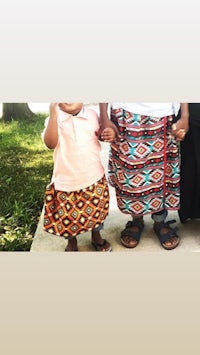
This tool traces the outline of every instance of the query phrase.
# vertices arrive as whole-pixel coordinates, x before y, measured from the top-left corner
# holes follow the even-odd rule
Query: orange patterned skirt
[[[45,195],[44,216],[44,230],[50,233],[67,238],[75,237],[79,234],[98,227],[104,221],[108,214],[109,206],[109,192],[107,180],[105,174],[99,181],[84,189],[71,192],[66,192],[55,190],[53,183],[47,186]]]

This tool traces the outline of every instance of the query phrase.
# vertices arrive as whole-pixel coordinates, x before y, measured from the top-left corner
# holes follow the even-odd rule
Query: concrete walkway
[[[162,248],[158,239],[155,235],[152,228],[153,223],[150,216],[145,216],[145,228],[138,246],[133,249],[128,249],[122,246],[120,242],[120,233],[126,223],[130,218],[129,216],[121,213],[117,208],[114,189],[110,186],[110,193],[111,197],[110,204],[110,212],[104,224],[104,229],[102,232],[102,237],[107,239],[111,243],[113,252],[165,252],[165,253],[169,252]],[[184,251],[196,252],[200,252],[200,220],[189,221],[183,225],[179,222],[178,212],[170,212],[168,216],[168,220],[172,219],[176,219],[178,228],[178,233],[181,237],[181,241],[178,247],[169,253],[186,252]],[[43,223],[42,214],[40,219],[31,248],[31,252],[37,252],[64,251],[67,244],[67,241],[63,238],[56,236],[54,236],[44,231],[42,227]],[[91,244],[91,232],[87,232],[77,237],[78,243],[78,247],[80,251],[95,251]],[[107,143],[101,143],[102,147],[101,156],[106,173],[107,171],[107,167],[109,144]]]

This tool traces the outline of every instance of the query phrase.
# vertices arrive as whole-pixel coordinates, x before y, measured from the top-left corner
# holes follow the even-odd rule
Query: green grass
[[[8,124],[4,124],[0,119],[0,193],[1,197],[0,218],[0,251],[26,251],[30,250],[31,245],[33,238],[42,209],[45,189],[50,180],[52,172],[52,152],[45,147],[41,139],[41,135],[44,125],[45,115],[38,115],[36,121],[14,121]]]

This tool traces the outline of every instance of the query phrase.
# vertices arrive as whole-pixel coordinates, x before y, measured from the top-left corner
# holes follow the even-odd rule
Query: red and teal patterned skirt
[[[111,119],[117,127],[120,134],[120,138],[111,144],[108,172],[110,184],[115,188],[118,206],[121,211],[134,216],[158,212],[164,209],[169,210],[175,210],[179,209],[179,200],[180,164],[179,147],[174,137],[170,134],[173,121],[173,116],[158,118],[136,114],[133,114],[122,109],[111,110]]]

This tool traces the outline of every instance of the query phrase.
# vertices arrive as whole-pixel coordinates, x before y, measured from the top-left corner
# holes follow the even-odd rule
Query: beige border
[[[120,253],[105,255],[90,253],[67,255],[63,253],[0,253],[1,305],[0,328],[2,354],[70,353],[104,354],[108,353],[143,354],[199,354],[199,294],[200,259],[198,253],[169,254],[142,254]],[[65,5],[59,1],[47,3],[33,1],[26,3],[5,3],[0,15],[1,19],[0,43],[1,47],[0,86],[1,102],[35,102],[64,101],[67,94],[70,100],[80,99],[88,102],[124,100],[129,101],[180,101],[199,102],[200,92],[199,68],[200,54],[198,43],[199,25],[198,16],[199,12],[191,2],[178,5],[173,1],[165,4],[156,2],[139,2],[135,5],[129,2],[117,3],[113,6],[102,2],[71,2]]]

